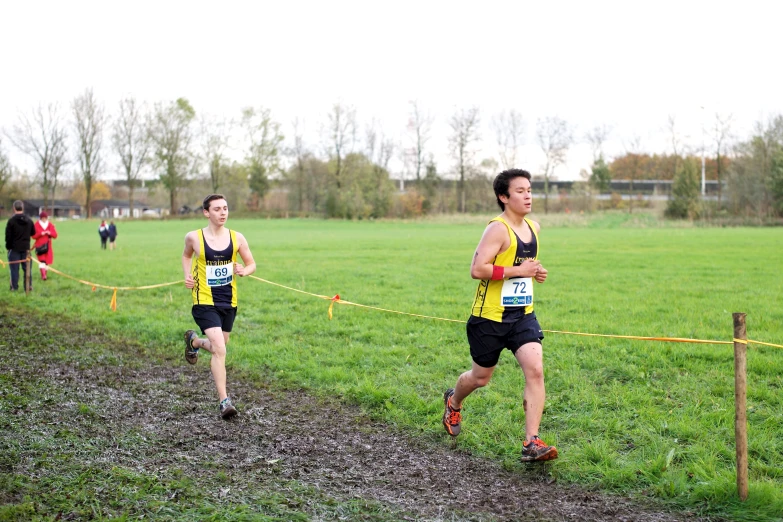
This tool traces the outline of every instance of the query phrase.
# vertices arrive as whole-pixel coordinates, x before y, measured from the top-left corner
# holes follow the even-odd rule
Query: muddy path
[[[2,425],[4,436],[14,438],[16,459],[3,461],[1,473],[35,473],[35,445],[27,442],[32,433],[44,433],[51,426],[75,435],[73,440],[90,441],[90,457],[102,466],[127,468],[143,474],[164,474],[174,467],[197,483],[208,481],[207,494],[219,501],[247,502],[246,495],[255,488],[279,488],[281,484],[299,484],[339,503],[359,499],[381,507],[375,520],[494,520],[679,521],[709,520],[692,513],[671,513],[635,500],[553,483],[545,463],[509,471],[497,463],[449,448],[449,444],[415,439],[393,428],[367,418],[359,410],[330,399],[316,398],[303,391],[271,388],[229,369],[229,388],[241,414],[230,421],[220,421],[207,357],[193,367],[185,363],[177,343],[171,354],[163,357],[131,342],[87,332],[79,324],[70,324],[31,339],[37,321],[0,303],[1,374],[5,385],[0,397],[3,415],[9,415]],[[355,519],[351,514],[339,515],[315,506],[288,503],[306,519]],[[20,503],[24,491],[2,491],[2,504]],[[48,399],[10,400],[14,393],[34,395],[45,388]],[[122,435],[130,433],[155,444],[126,444]],[[140,513],[130,506],[125,514],[132,518]],[[38,513],[51,509],[41,500]]]

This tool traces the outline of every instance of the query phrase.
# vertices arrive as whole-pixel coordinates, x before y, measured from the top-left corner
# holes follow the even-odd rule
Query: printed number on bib
[[[206,266],[207,285],[210,287],[222,286],[231,284],[233,280],[233,263],[215,266],[211,265]]]
[[[533,304],[533,289],[532,278],[527,277],[525,278],[512,278],[504,281],[501,292],[501,305],[505,307],[526,306]]]

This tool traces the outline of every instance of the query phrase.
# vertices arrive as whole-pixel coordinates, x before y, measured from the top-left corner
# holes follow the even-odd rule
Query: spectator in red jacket
[[[53,264],[53,251],[52,240],[58,237],[54,223],[48,221],[48,215],[46,211],[42,211],[39,216],[39,220],[35,224],[35,233],[32,237],[35,241],[34,247],[39,263],[41,278],[43,281],[47,280],[47,275],[48,265]]]

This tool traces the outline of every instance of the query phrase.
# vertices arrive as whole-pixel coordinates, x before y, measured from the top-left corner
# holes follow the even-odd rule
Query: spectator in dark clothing
[[[102,220],[99,229],[99,234],[101,241],[101,248],[106,250],[107,245],[107,241],[109,237],[109,228],[105,221],[106,220]]]
[[[5,234],[5,246],[8,252],[8,260],[10,264],[10,290],[14,291],[18,290],[19,273],[19,266],[21,263],[24,276],[24,281],[28,281],[27,262],[19,262],[27,259],[29,255],[31,236],[35,235],[35,226],[31,219],[24,214],[24,205],[22,201],[17,200],[13,204],[14,214],[7,222]],[[31,285],[27,289],[32,289]]]
[[[116,226],[113,221],[111,221],[108,227],[109,237],[109,249],[114,251],[115,247],[115,242],[117,234],[117,230]]]

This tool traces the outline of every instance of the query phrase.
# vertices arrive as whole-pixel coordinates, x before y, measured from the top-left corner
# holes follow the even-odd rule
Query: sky
[[[226,1],[27,1],[1,0],[0,5],[0,127],[8,132],[20,115],[40,104],[57,103],[68,116],[72,99],[90,87],[112,115],[120,99],[129,95],[152,104],[187,97],[198,113],[237,119],[243,106],[267,107],[289,136],[294,118],[304,122],[309,147],[324,153],[323,126],[334,103],[354,106],[361,129],[374,118],[386,134],[406,148],[411,144],[405,129],[412,99],[434,119],[429,147],[442,173],[451,170],[454,162],[448,155],[449,118],[459,109],[478,106],[482,122],[477,160],[498,155],[490,120],[500,111],[513,109],[524,115],[526,130],[518,166],[537,174],[545,161],[536,139],[536,122],[545,117],[561,117],[573,127],[575,140],[566,162],[553,174],[560,179],[578,179],[580,170],[589,168],[593,153],[582,137],[595,126],[607,126],[611,131],[603,152],[610,158],[623,154],[634,142],[650,153],[671,153],[667,120],[673,116],[681,140],[700,152],[703,132],[706,143],[716,115],[733,115],[733,132],[740,140],[748,137],[755,122],[783,112],[783,70],[778,66],[782,49],[778,23],[783,17],[783,1],[667,1],[490,1],[474,2],[406,1],[384,2]],[[16,166],[33,171],[35,166],[3,137],[1,144]],[[402,162],[395,158],[391,170],[403,171]]]

